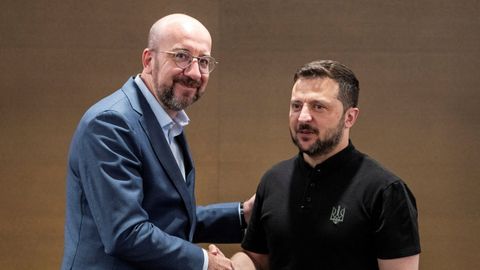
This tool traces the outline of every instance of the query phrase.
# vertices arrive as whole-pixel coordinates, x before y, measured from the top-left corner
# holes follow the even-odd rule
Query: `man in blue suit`
[[[212,245],[207,252],[193,242],[239,243],[243,236],[242,229],[246,226],[253,201],[253,197],[243,203],[222,203],[202,207],[196,206],[194,194],[195,168],[183,131],[189,120],[184,109],[200,98],[205,91],[210,72],[214,69],[216,62],[211,55],[211,37],[208,31],[198,20],[183,14],[172,14],[157,21],[150,30],[148,44],[142,55],[143,69],[142,73],[129,79],[121,88],[92,106],[81,119],[71,144],[68,163],[65,241],[62,269],[199,269],[233,269],[231,261]]]

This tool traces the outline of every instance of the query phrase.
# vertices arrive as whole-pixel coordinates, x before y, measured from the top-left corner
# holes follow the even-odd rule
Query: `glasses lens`
[[[198,59],[198,63],[201,69],[208,70],[209,66],[210,59],[209,59],[206,57],[199,57]]]
[[[192,64],[193,58],[196,58],[198,61],[199,69],[201,73],[206,74],[212,72],[215,67],[216,63],[215,59],[213,57],[209,56],[194,57],[191,55],[187,52],[180,51],[174,53],[174,60],[178,67],[182,68],[186,68]]]
[[[209,73],[214,70],[215,65],[215,61],[213,57],[208,56],[198,57],[198,61],[200,69],[203,73]]]
[[[192,60],[192,56],[189,54],[185,52],[176,52],[174,56],[175,57],[175,61],[180,68],[185,68],[190,64]]]

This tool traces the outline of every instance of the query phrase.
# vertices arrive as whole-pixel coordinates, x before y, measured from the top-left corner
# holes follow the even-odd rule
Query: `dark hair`
[[[346,66],[336,61],[330,60],[318,60],[306,64],[297,71],[294,76],[294,82],[301,78],[313,78],[317,77],[320,78],[327,77],[332,79],[339,84],[339,89],[338,98],[342,103],[344,107],[344,111],[351,107],[358,107],[359,87],[359,83],[352,70],[351,70]]]

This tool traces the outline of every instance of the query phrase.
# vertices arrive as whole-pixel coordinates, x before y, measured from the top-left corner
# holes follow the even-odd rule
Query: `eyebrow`
[[[332,102],[324,99],[317,99],[309,100],[305,101],[302,99],[295,98],[290,100],[290,105],[297,103],[308,104],[310,105],[315,104],[320,104],[326,106],[328,106],[333,103]]]
[[[184,48],[174,48],[170,50],[173,51],[180,51],[187,52],[193,56],[192,52],[188,49]],[[203,55],[199,55],[198,57],[207,56],[211,57],[211,55],[207,54],[201,54]]]

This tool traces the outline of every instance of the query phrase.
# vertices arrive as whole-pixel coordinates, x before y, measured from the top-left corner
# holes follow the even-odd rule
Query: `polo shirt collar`
[[[321,171],[324,172],[333,170],[345,165],[345,163],[349,161],[351,157],[355,150],[355,148],[350,140],[348,146],[343,149],[339,152],[329,158],[321,163],[316,165],[314,168],[304,160],[303,153],[299,153],[298,159],[302,168],[306,171],[311,171],[311,170],[319,172]]]

